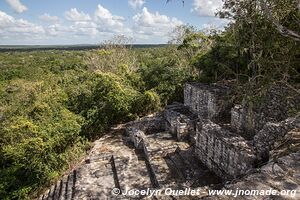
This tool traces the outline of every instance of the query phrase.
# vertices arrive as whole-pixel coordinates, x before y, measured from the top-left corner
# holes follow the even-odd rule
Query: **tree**
[[[274,1],[260,0],[261,7],[266,17],[272,22],[275,27],[280,33],[282,35],[286,37],[288,37],[296,41],[300,41],[300,34],[298,33],[300,24],[299,14],[300,8],[300,1],[288,1],[290,2],[282,1]],[[287,27],[280,23],[280,19],[277,19],[276,18],[275,14],[282,11],[282,8],[286,8],[284,9],[289,11],[287,12],[292,12],[293,14],[293,19],[296,25],[297,30],[293,30]],[[282,6],[279,10],[277,4],[283,4]],[[275,7],[276,11],[274,11],[269,8],[271,7]],[[292,7],[288,7],[287,5],[288,4]],[[278,18],[278,14],[277,17]]]

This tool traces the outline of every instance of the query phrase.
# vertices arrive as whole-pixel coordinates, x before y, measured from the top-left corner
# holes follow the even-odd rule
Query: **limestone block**
[[[229,102],[226,98],[229,93],[230,93],[230,89],[226,87],[220,87],[222,86],[204,84],[196,83],[186,83],[184,91],[184,105],[190,108],[193,112],[197,113],[200,119],[207,119],[214,120],[220,118],[224,118],[224,116],[228,114],[228,110],[231,106]]]
[[[175,137],[180,141],[185,139],[194,140],[196,127],[197,115],[196,115],[189,110],[189,108],[179,103],[174,103],[174,104],[167,106],[164,112],[165,125],[165,129],[168,131]]]
[[[136,149],[143,149],[144,147],[143,143],[145,139],[146,136],[145,136],[144,132],[140,130],[133,127],[131,128],[127,128],[126,130],[132,142],[133,142]]]
[[[226,178],[234,178],[239,176],[243,174],[253,167],[254,162],[256,158],[253,150],[251,144],[242,137],[229,131],[210,121],[205,121],[200,132],[197,127],[197,138],[196,142],[195,149],[196,154],[201,161],[211,170],[221,177]]]

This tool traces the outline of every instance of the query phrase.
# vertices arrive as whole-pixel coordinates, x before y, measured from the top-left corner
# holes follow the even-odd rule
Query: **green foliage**
[[[139,95],[136,99],[134,103],[134,107],[135,113],[140,113],[141,115],[145,115],[155,111],[159,110],[161,106],[160,98],[158,94],[156,92],[152,91],[145,91],[144,93]]]
[[[248,1],[226,0],[224,10],[218,15],[235,20],[222,32],[203,33],[190,26],[181,26],[175,32],[175,37],[167,47],[144,49],[133,49],[125,45],[129,42],[122,36],[113,41],[107,41],[100,50],[86,51],[52,51],[0,53],[0,199],[29,199],[35,196],[41,188],[57,179],[69,166],[83,156],[88,147],[88,142],[105,134],[110,126],[132,120],[139,116],[157,111],[169,103],[183,100],[183,86],[185,82],[197,80],[204,82],[213,82],[234,79],[243,94],[261,93],[263,88],[277,81],[299,83],[299,63],[300,45],[290,35],[281,33],[273,22],[274,20],[289,30],[297,30],[299,13],[293,5],[296,1],[277,0],[268,2],[272,10],[272,20],[267,16],[258,1]]]
[[[64,85],[61,84],[61,76],[64,70],[70,70],[74,65],[80,65],[76,59],[71,59],[75,54],[64,53],[59,56],[55,55],[56,59],[61,59],[65,56],[70,58],[67,65],[63,61],[59,64],[48,63],[49,59],[53,59],[51,53],[37,52],[29,54],[24,53],[4,53],[0,56],[5,58],[0,68],[12,76],[1,79],[0,90],[0,168],[0,195],[1,199],[29,199],[29,194],[31,194],[41,186],[48,183],[59,176],[63,170],[66,170],[69,164],[77,159],[84,154],[86,143],[85,138],[80,136],[81,127],[84,121],[82,117],[71,112],[66,106],[66,102],[68,97],[64,90]],[[60,68],[61,72],[57,75],[52,74],[52,66],[56,66]],[[26,63],[22,66],[19,66],[20,63]],[[66,69],[65,66],[70,66],[70,68]],[[17,68],[18,74],[14,73]],[[84,65],[78,67],[84,68]]]
[[[89,138],[93,138],[106,130],[110,125],[117,123],[127,121],[134,118],[133,107],[133,103],[139,92],[134,89],[129,85],[120,77],[114,74],[110,73],[97,72],[96,77],[96,81],[94,86],[91,91],[91,95],[86,98],[84,103],[85,107],[78,110],[82,116],[84,116],[86,120],[86,123],[83,128],[85,132]]]
[[[220,80],[229,79],[235,79],[233,78],[244,79],[243,75],[248,73],[248,70],[246,62],[246,58],[240,52],[237,46],[232,45],[233,37],[229,31],[224,33],[211,35],[210,37],[213,42],[209,51],[201,51],[194,56],[191,61],[191,65],[198,69],[200,72],[200,80],[204,82],[215,82]]]
[[[297,7],[297,1],[275,0],[277,1],[248,1],[226,0],[224,3],[224,9],[219,14],[220,17],[227,18],[233,20],[222,33],[217,32],[213,32],[209,34],[204,34],[198,31],[194,30],[185,35],[179,48],[183,51],[183,55],[192,50],[190,54],[191,61],[190,63],[191,67],[197,69],[199,74],[199,79],[203,82],[214,82],[233,79],[245,89],[242,93],[246,93],[249,95],[254,95],[273,82],[299,82],[300,78],[299,63],[300,47],[295,37],[291,37],[290,31],[298,31],[300,13]],[[269,9],[269,13],[262,2],[266,2]]]
[[[232,45],[237,47],[239,54],[245,57],[246,62],[244,68],[247,67],[249,70],[247,74],[251,83],[255,87],[274,81],[291,81],[298,78],[300,74],[296,72],[299,65],[299,55],[300,51],[299,46],[296,41],[284,36],[279,32],[271,19],[266,15],[266,11],[262,6],[261,2],[255,1],[248,1],[240,2],[231,0],[227,0],[225,6],[224,12],[230,11],[231,15],[230,17],[236,19],[235,23],[231,24],[227,31],[233,35]],[[275,0],[277,1],[268,1],[268,4],[272,5],[273,9],[273,17],[276,17],[279,23],[290,28],[295,27],[295,21],[290,19],[299,16],[299,12],[296,7],[298,1]]]
[[[183,86],[186,81],[195,79],[197,74],[193,74],[190,70],[188,63],[189,63],[186,57],[182,56],[181,51],[178,51],[176,46],[168,46],[170,47],[155,49],[151,49],[148,53],[140,54],[141,66],[137,72],[141,75],[143,82],[144,80],[146,90],[153,90],[160,96],[162,106],[175,101],[183,102]]]
[[[186,58],[181,58],[180,53],[175,46],[152,49],[132,49],[110,43],[104,49],[93,51],[49,51],[0,53],[0,168],[0,199],[32,199],[45,186],[56,180],[72,163],[76,163],[88,148],[88,142],[105,134],[112,125],[129,121],[141,116],[157,111],[168,102],[182,99],[182,90],[183,84],[191,75],[188,67]]]

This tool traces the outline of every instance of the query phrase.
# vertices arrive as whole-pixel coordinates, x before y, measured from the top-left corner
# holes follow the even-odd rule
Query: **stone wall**
[[[233,127],[236,131],[241,132],[243,129],[245,119],[245,115],[243,115],[243,107],[240,105],[235,105],[231,110],[231,127]]]
[[[135,147],[135,149],[140,150],[142,151],[144,156],[150,177],[152,181],[152,186],[155,187],[155,188],[160,186],[157,179],[156,175],[155,170],[151,164],[152,160],[152,158],[149,152],[148,147],[149,146],[145,135],[144,132],[134,127],[129,127],[125,129],[127,130],[126,131],[129,136],[130,139],[133,143]]]
[[[231,92],[229,88],[215,85],[199,84],[186,84],[184,92],[184,105],[189,108],[192,112],[196,113],[198,117],[195,134],[195,152],[200,160],[211,170],[224,179],[231,179],[244,174],[250,169],[252,169],[256,159],[255,154],[250,143],[238,134],[232,132],[227,129],[223,128],[218,124],[226,125],[230,120],[230,110],[232,106],[228,98]],[[236,106],[234,110],[231,113],[232,117],[231,124],[237,129],[241,129],[244,123],[243,114],[240,107]],[[182,124],[174,123],[173,129],[175,129]],[[168,116],[178,116],[176,112],[172,115],[173,109]]]
[[[142,133],[165,130],[171,133],[177,140],[189,139],[195,147],[195,152],[200,160],[211,170],[224,179],[230,179],[238,177],[244,174],[253,168],[257,161],[267,160],[269,152],[273,147],[274,143],[284,137],[286,133],[292,129],[300,127],[299,118],[288,119],[279,123],[274,123],[288,116],[290,108],[295,107],[299,101],[299,97],[287,98],[291,93],[285,94],[286,88],[278,86],[271,87],[267,92],[264,99],[260,99],[256,104],[244,100],[241,105],[237,105],[233,107],[228,98],[231,92],[229,88],[215,85],[189,83],[185,85],[184,96],[184,104],[177,103],[167,106],[164,112],[156,115],[146,117],[130,123],[132,140],[137,148],[144,149],[145,154],[147,155],[146,143],[140,146],[140,141],[144,142]],[[229,118],[230,124],[227,123]]]
[[[253,139],[256,129],[261,126],[259,125],[261,124],[259,114],[251,109],[249,106],[243,105],[235,105],[231,110],[231,126],[234,130],[245,138],[248,139]]]
[[[237,177],[245,173],[254,166],[255,159],[255,155],[249,143],[245,139],[238,135],[234,134],[229,131],[210,121],[207,121],[202,124],[198,122],[197,129],[197,136],[195,150],[196,153],[202,162],[211,170],[221,177],[225,179],[229,179]]]
[[[282,137],[278,140],[272,145],[272,149],[269,153],[270,157],[270,160],[275,160],[280,157],[290,154],[291,152],[295,152],[300,150],[300,128],[295,128],[291,130],[283,137]]]
[[[229,114],[228,110],[230,110],[231,106],[230,102],[226,98],[230,92],[230,88],[213,85],[202,84],[192,83],[186,83],[184,91],[184,105],[190,108],[193,112],[197,113],[200,120],[205,119],[215,120],[220,119],[225,119]]]
[[[165,124],[165,130],[169,131],[176,138],[180,141],[186,139],[190,140],[194,144],[194,140],[196,128],[197,115],[189,111],[188,107],[187,107],[182,104],[178,103],[174,103],[174,104],[167,106],[164,112]]]

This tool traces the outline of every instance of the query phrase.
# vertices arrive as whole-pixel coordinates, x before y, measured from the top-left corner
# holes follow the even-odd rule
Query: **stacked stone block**
[[[245,173],[252,168],[255,160],[255,155],[252,149],[250,144],[242,137],[222,128],[218,125],[210,121],[206,121],[202,126],[199,122],[197,130],[201,129],[201,131],[197,131],[197,138],[196,142],[195,151],[199,158],[206,166],[217,174],[225,179],[229,179],[237,177]]]
[[[145,135],[143,131],[140,130],[133,127],[130,127],[126,129],[126,131],[128,134],[136,149],[143,149],[144,144],[143,144],[145,139]]]
[[[256,132],[256,129],[261,126],[260,125],[262,122],[260,120],[259,114],[255,111],[249,107],[245,105],[235,105],[231,110],[231,127],[238,133],[247,139],[252,139]]]
[[[193,142],[194,140],[197,117],[197,115],[196,115],[190,111],[187,107],[182,104],[178,103],[175,103],[171,105],[166,107],[164,114],[165,120],[165,129],[175,136],[176,139],[180,141],[186,139],[190,140]]]
[[[229,118],[230,110],[232,106],[229,100],[230,88],[218,86],[217,85],[197,84],[186,84],[184,94],[184,105],[190,108],[190,110],[198,114],[198,122],[196,128],[196,132],[195,151],[199,159],[211,170],[224,179],[231,179],[245,174],[248,170],[252,169],[256,159],[254,150],[249,142],[245,138],[241,137],[246,122],[251,121],[250,115],[245,115],[249,112],[241,106],[235,106],[231,111],[231,129],[225,128]]]
[[[212,85],[193,83],[186,83],[184,91],[184,105],[190,108],[193,112],[197,113],[200,120],[205,119],[209,119],[214,121],[220,119],[224,119],[228,115],[228,111],[232,106],[226,98],[230,93],[230,89],[226,87],[216,86],[218,85]]]

